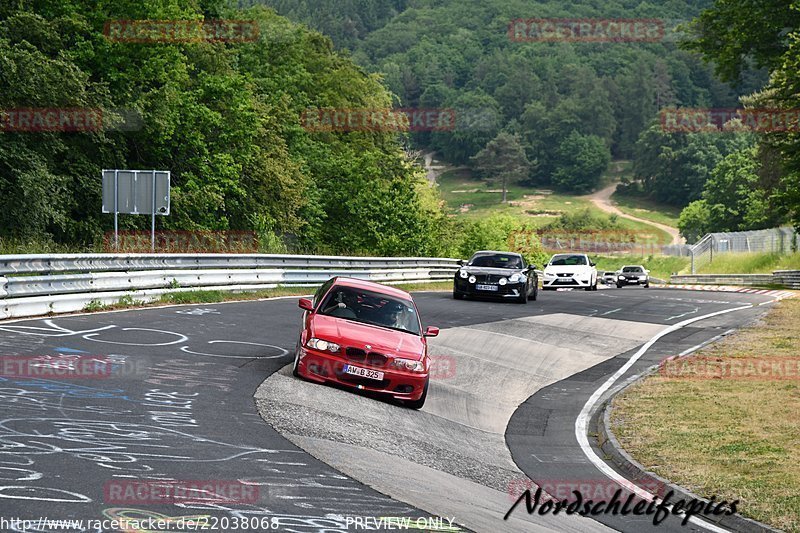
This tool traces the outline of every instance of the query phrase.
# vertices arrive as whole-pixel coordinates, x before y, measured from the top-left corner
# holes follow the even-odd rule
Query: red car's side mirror
[[[425,329],[424,336],[427,337],[435,337],[439,335],[440,330],[438,327],[430,326]]]
[[[313,305],[311,299],[305,298],[300,298],[298,302],[298,306],[302,309],[309,311],[313,311]]]

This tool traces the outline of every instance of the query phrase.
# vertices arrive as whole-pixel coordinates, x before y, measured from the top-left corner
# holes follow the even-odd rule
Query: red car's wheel
[[[429,378],[426,379],[421,397],[417,400],[409,400],[404,402],[406,406],[412,409],[419,409],[423,407],[425,403],[427,395],[429,382]]]
[[[299,372],[299,356],[300,350],[299,345],[296,350],[296,353],[293,365],[292,372],[293,376],[303,379]]]

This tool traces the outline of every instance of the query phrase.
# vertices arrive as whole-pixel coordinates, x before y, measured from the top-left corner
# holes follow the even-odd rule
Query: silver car
[[[620,288],[626,285],[641,285],[649,289],[649,270],[645,269],[643,265],[625,265],[617,273],[616,286]]]

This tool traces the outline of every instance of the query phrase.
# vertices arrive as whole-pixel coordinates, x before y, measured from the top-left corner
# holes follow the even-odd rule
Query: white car
[[[617,273],[617,277],[616,284],[618,288],[627,285],[641,285],[649,289],[649,270],[645,269],[643,265],[625,265]]]
[[[598,274],[594,264],[586,254],[555,254],[544,268],[542,290],[554,290],[560,288],[583,288],[588,291],[597,290]]]

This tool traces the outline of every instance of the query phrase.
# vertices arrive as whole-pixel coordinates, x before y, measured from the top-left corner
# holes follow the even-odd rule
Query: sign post
[[[118,214],[151,214],[151,250],[155,251],[155,215],[167,216],[170,211],[170,171],[146,170],[127,170],[115,169],[102,171],[102,213],[114,213],[114,235],[115,249],[119,250],[118,221]]]

